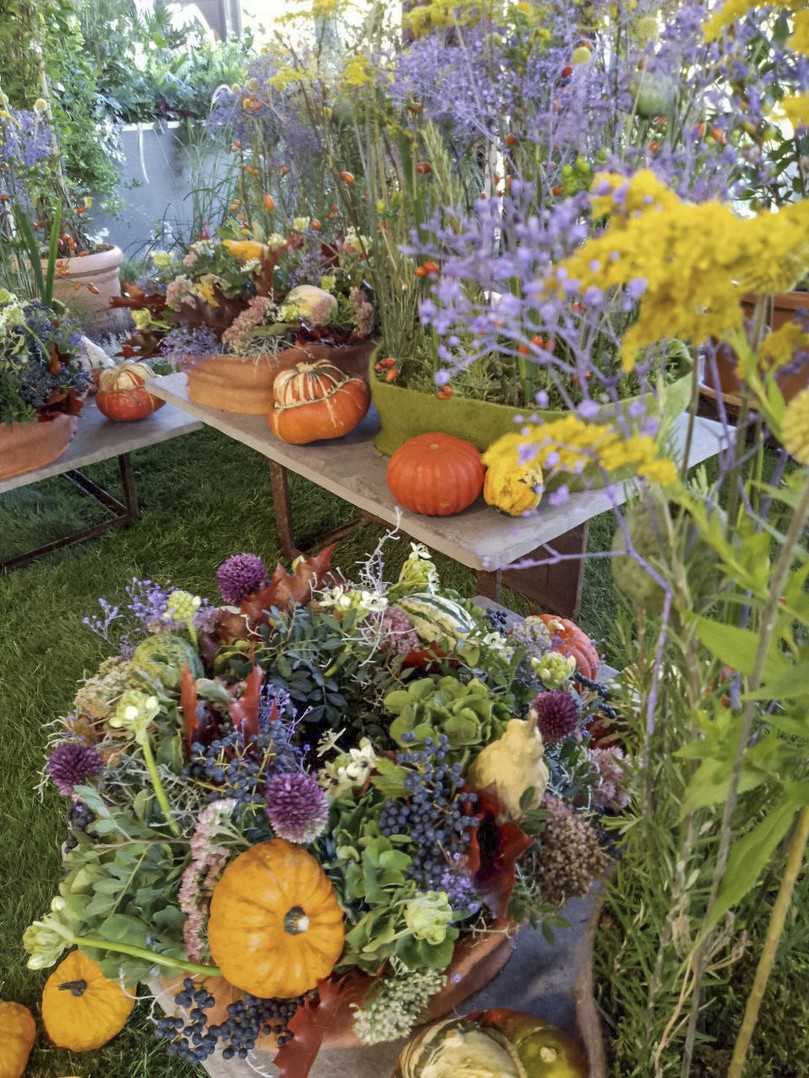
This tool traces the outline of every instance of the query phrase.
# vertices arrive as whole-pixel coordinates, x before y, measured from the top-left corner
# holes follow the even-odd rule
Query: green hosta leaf
[[[753,672],[760,635],[751,630],[738,628],[706,617],[699,616],[695,619],[697,635],[701,643],[716,657],[732,669],[749,677]],[[786,671],[788,667],[787,660],[773,647],[765,660],[764,669],[764,677],[768,680],[772,679]]]
[[[778,802],[765,818],[733,845],[721,888],[713,907],[709,910],[702,929],[701,938],[705,937],[729,910],[736,906],[752,888],[788,831],[798,807],[794,797],[788,797]]]

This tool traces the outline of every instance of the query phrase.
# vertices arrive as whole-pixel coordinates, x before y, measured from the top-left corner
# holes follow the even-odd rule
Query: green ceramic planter
[[[462,397],[438,398],[433,394],[401,387],[380,381],[375,374],[372,361],[370,380],[372,398],[380,418],[380,429],[374,440],[375,448],[389,456],[409,438],[419,434],[437,431],[468,440],[483,451],[499,437],[516,429],[517,417],[537,416],[539,421],[548,422],[565,417],[566,411],[517,408]],[[596,418],[606,422],[622,413],[631,427],[638,428],[646,416],[660,414],[661,401],[658,395],[652,392],[604,405]],[[662,415],[664,423],[673,419],[687,407],[691,390],[691,375],[687,374],[666,387],[662,403]],[[644,414],[630,418],[629,407],[637,400],[644,402]]]

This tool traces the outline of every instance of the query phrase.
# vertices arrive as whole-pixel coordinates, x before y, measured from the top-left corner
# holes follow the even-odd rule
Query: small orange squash
[[[275,435],[284,441],[293,444],[307,444],[313,441],[343,437],[359,424],[367,412],[370,402],[370,391],[365,381],[357,377],[351,377],[327,360],[318,360],[311,363],[298,363],[294,368],[280,372],[276,377],[273,388],[274,405],[269,417],[269,425]]]
[[[317,860],[305,850],[278,837],[251,847],[232,861],[213,890],[208,927],[209,944],[214,961],[227,981],[258,997],[293,998],[314,988],[318,982],[328,976],[342,953],[344,942],[343,915],[331,884]]]
[[[19,1003],[0,1001],[0,1078],[21,1078],[25,1071],[30,1053],[36,1037],[36,1025],[33,1017],[28,1008]]]
[[[99,375],[96,400],[99,411],[109,419],[121,422],[136,421],[147,417],[164,405],[164,401],[150,393],[145,387],[145,382],[154,375],[150,368],[143,364],[135,363],[126,363],[115,367],[102,370]]]
[[[398,448],[389,461],[387,471],[387,483],[397,503],[414,512],[431,516],[448,516],[460,513],[477,499],[483,487],[485,472],[480,453],[473,444],[446,434],[436,432],[422,434],[411,438]]]
[[[41,1009],[44,1026],[49,1037],[56,1046],[76,1052],[85,1052],[99,1048],[115,1037],[124,1027],[134,1006],[134,1000],[115,982],[106,978],[98,964],[80,951],[75,949],[60,964],[47,980],[43,992]]]
[[[600,663],[597,651],[590,638],[571,620],[550,614],[540,614],[539,616],[550,632],[554,650],[575,658],[578,672],[583,676],[591,680],[596,679]]]

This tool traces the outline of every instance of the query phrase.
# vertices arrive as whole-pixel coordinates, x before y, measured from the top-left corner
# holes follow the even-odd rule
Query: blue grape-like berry
[[[477,799],[475,794],[460,792],[463,786],[462,764],[449,760],[449,743],[446,735],[441,735],[436,743],[428,738],[420,748],[407,748],[396,753],[396,762],[409,769],[405,781],[407,800],[390,800],[383,808],[378,822],[383,835],[406,834],[414,841],[414,847],[408,850],[412,860],[407,872],[422,890],[443,890],[447,877],[447,869],[460,863],[468,851],[471,834],[476,821],[465,809],[472,806]]]

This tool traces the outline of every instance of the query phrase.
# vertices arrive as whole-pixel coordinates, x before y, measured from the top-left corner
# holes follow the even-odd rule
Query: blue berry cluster
[[[215,1005],[215,999],[204,987],[196,985],[192,978],[186,978],[181,991],[175,998],[175,1003],[186,1012],[185,1016],[165,1016],[155,1021],[157,1033],[168,1041],[168,1051],[191,1063],[204,1062],[219,1048],[224,1059],[245,1059],[254,1048],[261,1035],[275,1033],[279,1047],[294,1037],[287,1025],[300,1005],[301,999],[262,999],[248,994],[228,1006],[226,1020],[218,1025],[209,1025],[205,1012]]]
[[[463,786],[462,763],[449,763],[449,741],[444,734],[436,740],[428,737],[420,748],[404,749],[396,754],[396,762],[409,770],[405,781],[407,800],[390,800],[383,808],[378,822],[383,835],[406,834],[413,840],[414,847],[408,850],[412,859],[407,873],[424,890],[440,890],[448,867],[460,862],[468,851],[471,832],[476,824],[475,817],[464,810],[473,806],[477,798],[473,792],[460,792]],[[413,740],[415,735],[409,734],[406,739]]]

